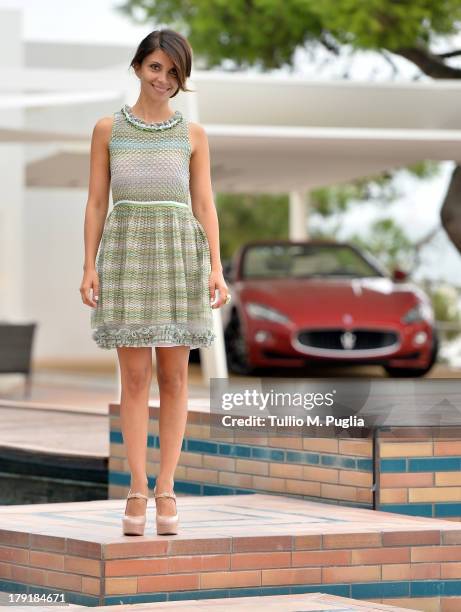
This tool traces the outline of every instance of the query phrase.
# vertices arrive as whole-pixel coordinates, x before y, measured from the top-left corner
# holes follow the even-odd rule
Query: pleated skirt
[[[91,314],[92,337],[100,348],[109,349],[118,347],[175,346],[180,345],[198,348],[210,346],[215,338],[208,282],[211,269],[210,251],[206,233],[188,205],[172,202],[135,203],[128,201],[119,201],[114,207],[106,219],[96,262],[96,268],[99,278],[99,299]]]

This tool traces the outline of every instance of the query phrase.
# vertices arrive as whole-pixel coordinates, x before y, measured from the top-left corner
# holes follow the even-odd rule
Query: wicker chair
[[[31,369],[32,347],[36,323],[22,324],[5,323],[0,322],[0,373],[22,373],[26,375],[25,384],[25,392],[24,397],[30,397],[31,389]]]

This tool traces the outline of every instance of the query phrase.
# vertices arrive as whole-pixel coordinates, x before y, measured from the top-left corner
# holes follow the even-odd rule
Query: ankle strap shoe
[[[130,490],[127,496],[127,499],[134,498],[141,498],[146,500],[146,502],[149,498],[145,495],[141,493],[137,492],[132,493],[130,488]]]
[[[178,532],[178,524],[179,520],[178,513],[174,515],[160,515],[157,511],[156,516],[156,523],[157,535],[176,535]],[[175,507],[176,505],[176,496],[173,491],[170,492],[156,493],[156,486],[154,489],[154,499],[163,498],[170,498],[175,500]]]
[[[124,535],[144,535],[144,532],[146,520],[146,514],[142,515],[129,515],[125,514],[122,520],[123,532]],[[127,501],[132,498],[138,498],[145,499],[148,503],[148,496],[138,492],[132,492],[130,488],[127,498]],[[147,509],[147,502],[146,504],[146,511]]]
[[[173,492],[167,493],[169,492],[159,493],[160,494],[155,493],[155,488],[154,491],[154,495],[155,499],[163,497],[168,498],[170,498],[176,500],[176,496]]]

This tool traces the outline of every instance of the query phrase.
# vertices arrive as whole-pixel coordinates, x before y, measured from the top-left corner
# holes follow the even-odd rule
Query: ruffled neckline
[[[172,116],[166,120],[159,122],[154,122],[150,123],[145,121],[140,118],[136,117],[133,113],[131,107],[126,103],[121,110],[128,122],[132,124],[141,129],[150,130],[162,130],[167,129],[172,127],[178,123],[182,120],[182,114],[177,109]]]

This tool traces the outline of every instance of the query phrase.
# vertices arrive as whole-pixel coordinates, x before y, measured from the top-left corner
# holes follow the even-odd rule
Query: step
[[[413,609],[393,606],[377,603],[361,602],[347,598],[319,593],[255,597],[241,597],[230,599],[206,599],[198,601],[179,601],[164,603],[151,603],[131,605],[104,606],[97,609],[101,611],[124,612],[142,612],[147,610],[154,612],[167,612],[173,609],[177,612],[200,612],[206,610],[213,612],[240,612],[244,611],[259,612],[308,612],[409,612]],[[83,606],[73,606],[72,604],[65,607],[48,606],[40,608],[41,612],[64,612],[70,609],[82,610]],[[30,612],[30,607],[21,606],[15,607],[15,612]]]
[[[297,496],[304,500],[461,522],[460,472],[461,468],[461,426],[382,426],[371,428],[352,428],[333,432],[311,427],[306,435],[296,427],[290,432],[245,432],[232,427],[224,434],[215,413],[211,415],[204,399],[188,406],[187,424],[174,480],[177,491],[194,495],[237,495],[241,493],[271,493]],[[130,474],[120,419],[120,405],[111,403],[109,407],[110,447],[108,474],[108,498],[113,499],[127,495],[130,483]],[[149,407],[147,447],[147,474],[153,487],[160,465],[159,407],[152,401]]]
[[[148,525],[144,537],[121,535],[121,518],[125,505],[124,499],[1,507],[0,515],[0,590],[12,593],[62,593],[66,602],[89,606],[185,600],[321,593],[366,601],[374,601],[421,610],[448,610],[447,606],[461,606],[461,530],[455,522],[319,503],[290,497],[265,494],[177,497],[181,531],[175,536],[157,536],[154,530],[153,499],[149,503]]]

